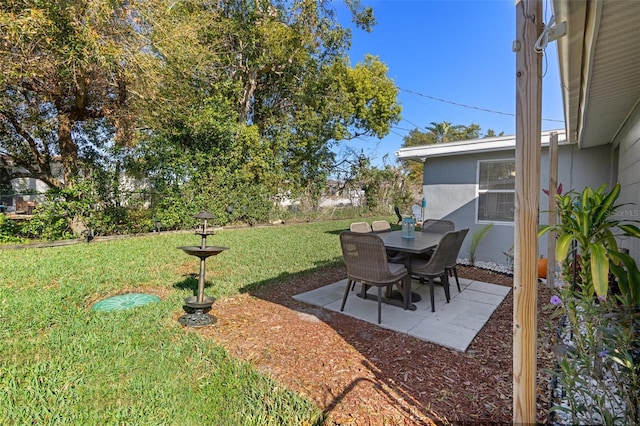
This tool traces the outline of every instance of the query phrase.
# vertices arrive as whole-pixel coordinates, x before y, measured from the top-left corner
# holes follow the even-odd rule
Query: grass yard
[[[180,325],[174,318],[182,313],[183,298],[195,294],[199,259],[187,255],[175,247],[201,244],[199,235],[173,233],[62,247],[12,250],[0,250],[0,416],[0,424],[79,424],[175,425],[198,424],[241,425],[285,425],[322,424],[324,415],[308,401],[259,373],[246,363],[230,358],[223,348]],[[286,276],[342,263],[338,232],[347,229],[351,220],[284,226],[224,230],[208,238],[208,245],[227,246],[229,250],[207,260],[207,295],[221,298],[266,285],[276,285]],[[150,292],[162,296],[162,302],[123,311],[105,312],[91,311],[91,304],[106,297],[123,292]]]

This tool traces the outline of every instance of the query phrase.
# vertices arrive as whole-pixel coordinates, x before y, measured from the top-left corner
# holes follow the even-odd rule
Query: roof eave
[[[458,155],[504,151],[514,149],[516,139],[514,135],[490,138],[477,139],[439,144],[402,148],[395,153],[398,160],[419,161],[424,162],[429,158]],[[564,130],[552,130],[543,132],[541,136],[541,146],[547,146],[552,132],[558,133],[559,144],[568,144]]]

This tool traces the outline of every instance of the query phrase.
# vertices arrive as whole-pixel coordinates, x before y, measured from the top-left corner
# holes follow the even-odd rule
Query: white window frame
[[[490,224],[509,225],[513,226],[515,221],[496,221],[481,219],[479,219],[479,209],[480,195],[488,193],[512,193],[514,196],[514,210],[515,208],[515,183],[513,189],[506,190],[492,189],[491,190],[485,189],[480,190],[480,167],[481,163],[515,162],[515,158],[503,158],[499,159],[478,160],[476,170],[476,194],[475,224]]]

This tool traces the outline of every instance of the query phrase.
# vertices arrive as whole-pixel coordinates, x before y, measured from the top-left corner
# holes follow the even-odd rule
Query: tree
[[[504,136],[504,132],[500,132],[498,135],[493,129],[488,129],[484,136],[486,138],[495,137]]]
[[[461,132],[464,126],[460,125],[453,125],[449,122],[440,122],[442,123],[431,122],[429,127],[425,128],[435,137],[435,143],[442,143],[449,142],[453,140],[456,140],[456,136]]]
[[[432,132],[428,133],[423,132],[417,129],[413,129],[404,137],[402,147],[423,146],[437,143],[436,135]],[[403,161],[403,167],[407,174],[407,178],[411,186],[417,190],[422,184],[423,168],[423,163],[415,161]]]
[[[195,193],[203,183],[225,187],[208,197],[251,192],[270,197],[284,190],[294,194],[308,191],[323,183],[334,159],[330,148],[341,140],[368,135],[382,138],[399,119],[396,89],[378,58],[368,57],[353,67],[345,59],[351,33],[339,25],[329,2],[310,0],[275,1],[263,0],[189,1],[151,0],[125,2],[74,0],[52,2],[11,0],[0,5],[0,91],[1,161],[24,168],[24,175],[40,179],[53,187],[71,185],[74,179],[98,174],[113,185],[99,185],[102,197],[119,198],[118,180],[120,171],[153,180],[157,189],[174,191],[176,203],[183,201],[180,186]],[[357,0],[345,0],[357,25],[368,31],[375,22],[371,9],[362,7]],[[60,183],[52,166],[54,158],[62,163],[64,183]]]
[[[405,206],[410,204],[412,197],[406,186],[406,175],[400,166],[387,164],[387,157],[383,158],[383,167],[379,168],[372,165],[371,158],[367,157],[362,151],[357,152],[349,148],[340,159],[334,171],[334,175],[340,184],[338,190],[342,192],[355,192],[361,189],[364,193],[364,206],[372,212],[389,212],[389,207],[394,205]]]
[[[442,143],[479,138],[480,130],[479,125],[473,123],[468,126],[460,125],[453,125],[449,122],[440,122],[442,123],[430,122],[431,126],[426,129],[435,137],[436,143]]]
[[[429,132],[423,132],[417,129],[410,131],[408,135],[404,137],[402,147],[420,146],[465,140],[476,139],[480,137],[480,126],[474,123],[467,126],[463,125],[454,125],[450,122],[443,121],[442,123],[431,122],[429,127],[425,128]],[[407,172],[409,181],[414,185],[421,185],[423,177],[423,163],[413,162],[405,162],[404,166]],[[493,132],[493,130],[488,131]]]
[[[402,147],[429,145],[439,143],[443,143],[480,138],[480,126],[474,123],[467,126],[463,125],[453,125],[449,122],[440,122],[442,123],[431,122],[429,127],[426,128],[427,132],[423,132],[418,129],[411,130],[408,135],[404,137]],[[495,133],[491,128],[489,132]]]
[[[186,155],[208,156],[201,166],[226,169],[241,181],[259,184],[272,195],[286,187],[292,193],[312,192],[319,195],[318,184],[323,186],[334,159],[330,147],[342,140],[363,136],[383,137],[399,119],[400,108],[396,101],[397,90],[386,74],[388,69],[376,57],[368,57],[353,67],[345,60],[351,34],[333,21],[333,13],[325,3],[304,0],[285,3],[263,2],[245,2],[224,2],[213,5],[209,2],[173,3],[171,8],[155,7],[144,12],[144,21],[150,23],[151,61],[161,57],[163,66],[148,66],[158,90],[142,115],[148,126],[164,137],[149,139],[154,143],[142,145],[148,154],[165,151],[156,144],[177,143]],[[363,14],[355,14],[367,29],[373,16],[365,9]],[[154,161],[147,164],[166,165],[168,161]],[[354,8],[358,2],[349,2]]]
[[[40,179],[52,187],[68,186],[77,174],[79,157],[88,157],[104,152],[106,142],[113,135],[119,143],[124,143],[130,115],[126,112],[129,96],[125,42],[134,32],[129,6],[125,3],[101,1],[72,0],[53,2],[6,0],[0,7],[0,121],[0,166],[14,165],[12,178],[20,175],[20,168],[26,170],[22,175]],[[53,168],[55,157],[62,163],[62,182]]]

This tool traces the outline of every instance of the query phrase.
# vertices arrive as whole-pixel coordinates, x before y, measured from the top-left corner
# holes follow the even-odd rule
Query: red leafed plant
[[[562,193],[563,187],[562,183],[559,183],[557,187],[556,192],[557,195],[561,195]],[[547,196],[550,193],[548,189],[543,189],[543,191]]]

